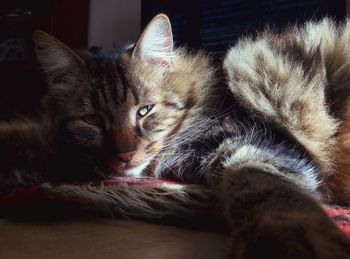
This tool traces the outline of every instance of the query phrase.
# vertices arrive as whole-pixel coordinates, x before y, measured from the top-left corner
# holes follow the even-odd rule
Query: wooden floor
[[[41,259],[72,258],[81,258],[88,259],[92,258],[143,259],[175,259],[179,258],[184,259],[216,259],[227,258],[226,251],[227,237],[220,234],[186,229],[175,227],[146,223],[138,221],[129,221],[117,219],[93,218],[77,218],[46,222],[32,222],[4,220],[0,220],[0,258],[12,259],[31,258]]]

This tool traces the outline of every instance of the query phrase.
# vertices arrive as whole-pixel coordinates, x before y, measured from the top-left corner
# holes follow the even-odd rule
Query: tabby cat
[[[44,100],[45,110],[40,119],[0,124],[0,180],[3,190],[13,184],[54,181],[103,179],[114,176],[138,177],[146,175],[158,178],[175,179],[201,184],[214,190],[222,199],[232,231],[232,258],[350,258],[350,242],[336,227],[321,208],[320,201],[335,199],[336,184],[328,180],[336,167],[336,135],[345,105],[350,77],[350,21],[338,26],[328,18],[316,23],[309,22],[302,27],[291,27],[279,34],[266,30],[254,38],[243,38],[227,53],[222,67],[215,67],[209,57],[201,52],[193,53],[181,48],[174,48],[170,21],[161,13],[153,19],[143,32],[135,45],[126,46],[107,58],[95,58],[87,53],[76,53],[57,40],[43,32],[36,32],[34,38],[38,58],[46,72],[50,89]]]

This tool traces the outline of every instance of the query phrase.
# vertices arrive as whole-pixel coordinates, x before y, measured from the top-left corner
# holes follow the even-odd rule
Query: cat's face
[[[138,176],[141,172],[157,155],[167,144],[169,137],[177,131],[190,108],[194,105],[196,97],[194,91],[196,80],[191,73],[174,68],[173,59],[173,45],[171,29],[168,18],[162,14],[153,19],[142,34],[138,42],[133,46],[127,48],[113,58],[106,60],[96,60],[86,55],[78,55],[61,43],[47,34],[40,32],[35,33],[36,50],[40,61],[48,76],[50,86],[49,105],[55,110],[54,115],[61,139],[67,146],[108,167],[117,175]]]

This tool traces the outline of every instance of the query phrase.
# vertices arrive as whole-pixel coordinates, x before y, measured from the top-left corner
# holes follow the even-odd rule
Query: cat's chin
[[[141,164],[133,167],[127,168],[123,168],[111,166],[112,170],[115,172],[116,176],[126,177],[130,177],[135,178],[139,177],[143,174],[142,173],[149,163],[150,162],[145,162]]]
[[[142,174],[145,168],[146,168],[149,163],[148,162],[144,162],[146,163],[143,163],[133,168],[127,169],[125,172],[125,173],[127,177],[140,177]]]

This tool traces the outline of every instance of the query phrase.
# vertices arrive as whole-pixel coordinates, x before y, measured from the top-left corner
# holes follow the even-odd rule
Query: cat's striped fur
[[[342,118],[341,112],[346,101],[349,81],[350,29],[348,22],[338,25],[328,19],[315,23],[308,23],[302,27],[292,27],[281,33],[266,31],[253,38],[242,39],[228,53],[222,67],[214,68],[206,55],[173,48],[171,27],[167,16],[159,15],[152,20],[134,46],[129,46],[109,59],[95,59],[88,55],[76,54],[61,43],[40,31],[35,35],[38,57],[48,75],[50,91],[46,99],[47,108],[39,127],[51,147],[48,166],[38,168],[51,180],[83,179],[94,176],[105,177],[114,174],[132,176],[146,175],[166,179],[180,179],[205,185],[215,191],[224,203],[226,214],[232,227],[233,258],[350,258],[350,243],[328,218],[319,205],[321,199],[332,199],[333,185],[328,182],[337,162],[335,157],[337,129]],[[35,165],[42,160],[39,153],[27,167],[16,168],[16,160],[25,158],[26,154],[13,149],[10,162],[1,160],[3,182],[8,183],[37,173]],[[0,136],[2,152],[6,152],[14,140],[7,133]],[[41,137],[26,138],[17,133],[17,144],[40,143]]]

